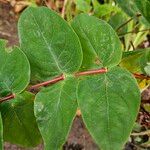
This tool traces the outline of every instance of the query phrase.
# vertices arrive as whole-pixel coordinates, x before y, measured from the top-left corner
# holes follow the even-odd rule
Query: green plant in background
[[[118,34],[123,34],[135,25],[134,18],[138,20],[137,16],[133,18],[127,26],[122,26],[122,22],[127,21],[129,17],[116,6],[111,5],[113,14],[105,12],[106,16],[101,14],[97,17],[104,17],[105,21],[101,20],[96,17],[85,14],[78,15],[71,21],[70,25],[56,13],[49,9],[44,7],[35,8],[31,7],[26,9],[22,14],[19,20],[18,28],[20,44],[20,48],[16,47],[7,49],[5,45],[5,41],[0,41],[0,65],[0,99],[1,103],[0,108],[2,119],[2,124],[0,121],[0,145],[2,150],[3,140],[26,147],[34,147],[43,141],[45,150],[59,150],[66,140],[76,113],[77,109],[81,110],[82,115],[85,125],[95,141],[100,148],[106,150],[120,150],[128,139],[131,132],[139,109],[140,101],[140,92],[136,81],[133,76],[141,78],[149,79],[150,49],[142,49],[128,52],[124,52],[123,47],[114,29],[118,31]],[[129,41],[127,38],[125,47],[129,49]],[[91,11],[91,6],[87,9],[81,11]],[[100,5],[96,1],[92,1],[93,4]],[[91,1],[85,1],[87,6]],[[145,14],[141,13],[147,22]],[[117,17],[121,19],[117,22],[115,21]],[[138,12],[143,12],[142,9],[138,9]],[[113,3],[112,0],[109,5]],[[84,8],[80,6],[80,9]],[[117,10],[113,9],[117,7]]]

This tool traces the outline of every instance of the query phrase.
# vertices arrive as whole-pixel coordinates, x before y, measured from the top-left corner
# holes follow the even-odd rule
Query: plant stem
[[[97,74],[106,73],[107,71],[107,69],[106,68],[102,68],[100,69],[92,70],[80,72],[75,73],[75,77],[77,77],[87,75]]]
[[[14,99],[15,98],[15,94],[10,94],[12,95],[9,95],[5,97],[0,99],[0,103],[6,101],[11,100],[9,99]]]
[[[150,130],[146,130],[148,131],[143,131],[139,133],[131,133],[132,136],[137,136],[150,135]]]
[[[145,29],[137,31],[133,30],[119,35],[117,36],[123,36],[127,34],[133,33],[137,33],[142,32],[150,31],[150,29]]]
[[[65,79],[64,75],[60,75],[62,76],[59,76],[51,80],[47,81],[34,85],[29,88],[29,91],[31,91],[35,89],[37,89],[43,86],[47,86],[51,84],[53,84],[57,82]]]
[[[62,18],[65,18],[65,12],[66,6],[68,2],[68,0],[64,0],[64,4],[63,5],[61,14]]]
[[[47,81],[31,86],[28,90],[28,91],[33,92],[35,90],[40,88],[41,87],[50,85],[58,82],[65,79],[64,75],[62,74],[63,75],[54,78],[54,79]],[[73,75],[76,77],[84,76],[88,75],[92,75],[106,73],[108,71],[107,68],[103,68],[99,69],[91,70],[88,71],[78,72]],[[142,74],[139,74],[135,73],[133,74],[135,78],[144,79],[150,80],[150,76],[146,76]],[[12,94],[10,95],[0,99],[0,102],[3,102],[8,100],[13,99],[15,98],[15,94]]]
[[[117,32],[123,27],[133,20],[135,18],[133,17],[131,18],[119,26],[116,30]],[[141,15],[142,14],[137,14],[136,17],[140,17]]]
[[[150,76],[147,76],[143,74],[133,73],[135,74],[133,74],[135,78],[141,79],[145,79],[150,80]]]

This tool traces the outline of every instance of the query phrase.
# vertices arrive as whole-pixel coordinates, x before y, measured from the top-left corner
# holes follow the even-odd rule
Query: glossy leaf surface
[[[104,74],[81,78],[78,89],[78,101],[83,117],[85,123],[92,136],[95,140],[101,149],[106,150],[121,150],[127,139],[132,129],[139,108],[140,102],[140,92],[137,85],[136,81],[130,73],[118,67],[111,68],[106,74]]]
[[[108,67],[112,67],[116,65],[120,62],[122,52],[121,49],[121,45],[120,41],[118,37],[110,25],[109,25],[105,22],[97,18],[92,16],[88,16],[87,14],[81,14],[76,17],[72,23],[72,26],[75,31],[79,37],[82,46],[83,52],[83,59],[82,68],[85,69],[93,68]]]
[[[33,109],[34,99],[34,95],[30,94],[32,93],[25,92],[25,93],[19,95],[18,94],[16,98],[10,101],[4,102],[0,105],[1,109],[3,123],[4,133],[4,140],[8,142],[10,142],[14,144],[20,145],[24,147],[34,147],[41,143],[41,138],[37,125],[35,118]]]
[[[30,75],[30,68],[29,63],[26,57],[22,51],[18,48],[16,47],[11,49],[5,48],[6,44],[6,42],[2,40],[0,40],[0,77],[0,97],[1,97],[5,96],[10,93],[19,93],[23,91],[28,84],[29,83]]]
[[[81,64],[82,58],[82,53],[80,44],[77,36],[69,25],[55,12],[45,7],[41,7],[37,8],[29,8],[24,11],[20,18],[19,23],[19,33],[21,46],[24,51],[26,54],[30,62],[31,66],[31,75],[32,81],[36,82],[37,80],[40,81],[44,81],[50,79],[55,76],[57,76],[63,73],[69,74],[74,72],[78,70]]]
[[[73,78],[68,77],[65,80],[46,88],[44,88],[37,94],[35,102],[35,113],[37,120],[38,125],[44,141],[45,149],[46,150],[50,150],[50,149],[54,150],[58,150],[64,143],[66,139],[76,112],[77,108],[76,88],[77,84],[76,80]]]

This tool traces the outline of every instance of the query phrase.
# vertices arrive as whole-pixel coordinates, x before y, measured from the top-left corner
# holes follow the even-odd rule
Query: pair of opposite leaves
[[[36,96],[34,103],[34,109],[37,123],[41,134],[44,141],[45,149],[50,150],[58,150],[65,141],[76,113],[77,108],[78,106],[81,110],[84,122],[92,136],[95,140],[99,147],[105,150],[120,150],[127,139],[131,131],[138,111],[140,100],[140,93],[135,80],[129,72],[117,66],[120,62],[122,53],[121,46],[119,39],[111,27],[105,22],[94,17],[83,14],[76,17],[71,24],[72,28],[57,14],[47,8],[42,7],[38,8],[29,8],[24,11],[19,20],[19,36],[21,47],[30,62],[31,68],[31,83],[33,84],[51,79],[59,75],[64,74],[66,79],[46,88],[42,88],[40,92]],[[78,71],[94,69],[104,67],[108,68],[108,73],[102,74],[75,78],[73,74]],[[17,77],[12,81],[8,74],[6,76],[8,80],[3,81],[3,71],[0,75],[0,80],[5,83],[7,81],[6,85],[10,88],[12,93],[20,93],[26,86],[22,86],[21,90],[17,91],[12,86]],[[23,78],[24,75],[22,66],[18,70],[20,73],[19,77]],[[6,119],[4,111],[4,108],[2,108],[2,117]],[[18,55],[17,58],[12,60],[18,64]],[[14,52],[19,50],[15,49],[10,54],[16,53]],[[34,138],[31,133],[29,138]],[[22,84],[22,82],[18,80],[18,84]],[[27,71],[26,69],[25,74],[26,76]],[[7,67],[5,66],[5,72]],[[13,78],[13,73],[11,72]]]

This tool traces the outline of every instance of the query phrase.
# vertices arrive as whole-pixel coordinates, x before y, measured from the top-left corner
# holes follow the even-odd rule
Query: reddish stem
[[[59,76],[51,80],[47,81],[34,85],[29,88],[29,91],[32,91],[37,89],[43,86],[47,86],[51,84],[53,84],[65,79],[64,75],[60,75],[62,76]],[[76,78],[77,77],[86,75],[90,75],[99,74],[106,73],[108,71],[107,68],[102,68],[100,69],[90,70],[88,71],[78,72],[74,74]],[[133,74],[135,78],[144,79],[148,79],[149,81],[150,77],[150,76],[146,76],[142,74],[135,73]],[[15,98],[15,94],[12,94],[8,96],[0,99],[0,102],[6,101],[11,99]]]
[[[0,102],[2,102],[15,98],[15,94],[10,94],[12,95],[9,95],[5,97],[0,99]]]
[[[141,79],[145,79],[150,80],[150,76],[148,76],[141,74],[135,73],[133,74],[135,78]]]
[[[87,75],[97,74],[106,73],[108,70],[106,68],[102,68],[100,69],[92,70],[81,72],[79,72],[75,73],[76,78],[77,77]]]
[[[53,84],[57,82],[65,79],[64,75],[60,75],[62,76],[59,76],[51,80],[47,81],[34,85],[30,87],[29,91],[31,91],[35,89],[37,89],[43,86],[47,86],[51,84]]]

